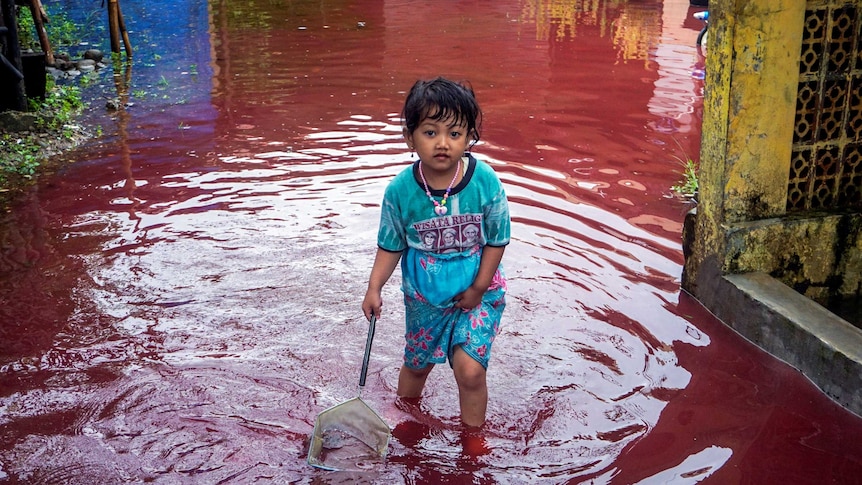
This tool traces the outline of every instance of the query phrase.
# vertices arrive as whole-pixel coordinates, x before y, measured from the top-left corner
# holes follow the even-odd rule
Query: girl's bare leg
[[[468,426],[480,427],[484,424],[486,415],[488,393],[485,368],[466,353],[459,345],[454,351],[452,360],[455,377],[459,390],[459,395],[462,423]]]
[[[434,366],[429,365],[422,369],[412,369],[402,365],[399,375],[397,394],[398,396],[408,398],[416,398],[420,397],[427,378]]]

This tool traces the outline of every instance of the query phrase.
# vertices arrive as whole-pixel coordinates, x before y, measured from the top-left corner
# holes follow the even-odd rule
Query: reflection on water
[[[369,480],[384,483],[592,481],[599,483],[798,481],[829,475],[840,481],[862,470],[859,454],[839,444],[862,427],[787,368],[749,347],[679,291],[681,222],[686,206],[668,194],[679,178],[678,158],[698,153],[702,83],[691,74],[699,61],[692,41],[697,32],[680,27],[689,12],[685,2],[495,2],[491,4],[391,1],[205,3],[193,0],[175,5],[170,20],[148,3],[123,4],[128,24],[154,42],[140,48],[130,84],[148,85],[157,95],[130,92],[135,104],[116,117],[101,119],[109,136],[74,154],[80,162],[39,183],[4,220],[0,230],[2,282],[0,370],[0,478],[23,483],[105,482],[226,483]],[[485,128],[474,154],[492,164],[507,187],[513,219],[513,240],[505,255],[510,297],[488,376],[491,395],[485,442],[470,441],[459,425],[456,385],[447,368],[436,369],[421,401],[407,405],[394,400],[403,342],[398,273],[386,288],[364,397],[394,430],[386,467],[339,474],[312,469],[305,461],[314,420],[320,411],[354,396],[367,327],[359,308],[375,248],[379,201],[387,182],[409,162],[397,115],[405,90],[417,78],[440,74],[471,80],[485,112]],[[160,52],[172,36],[184,39],[174,51]]]

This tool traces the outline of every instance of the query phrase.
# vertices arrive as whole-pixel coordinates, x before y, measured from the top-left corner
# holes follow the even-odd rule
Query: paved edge
[[[739,333],[763,349],[797,369],[831,398],[858,416],[862,417],[862,331],[817,303],[802,295],[765,273],[748,273],[723,276],[714,314]]]

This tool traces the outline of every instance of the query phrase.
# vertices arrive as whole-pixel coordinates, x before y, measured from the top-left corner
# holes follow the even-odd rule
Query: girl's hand
[[[370,321],[372,315],[380,316],[383,303],[380,293],[369,290],[366,294],[362,305],[362,309],[366,319]]]
[[[500,263],[505,249],[505,247],[499,247],[485,246],[482,251],[479,270],[477,275],[469,288],[453,298],[454,306],[463,310],[471,310],[480,304],[484,294],[491,285]]]
[[[485,291],[477,289],[472,286],[466,290],[453,298],[454,306],[463,310],[471,310],[480,304],[484,295]]]

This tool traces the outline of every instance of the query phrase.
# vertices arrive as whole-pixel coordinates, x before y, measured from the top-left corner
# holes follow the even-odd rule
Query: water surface
[[[66,157],[76,161],[26,194],[0,224],[0,479],[12,483],[342,483],[358,479],[383,483],[850,483],[862,472],[862,451],[855,447],[862,421],[836,405],[793,370],[742,340],[681,291],[681,222],[690,205],[670,194],[686,160],[699,154],[703,60],[695,50],[688,2],[557,1],[437,2],[388,1],[126,2],[122,5],[136,53],[131,67],[112,66],[88,92],[96,108],[90,116],[106,135]],[[511,202],[514,236],[504,258],[511,292],[489,371],[488,454],[464,453],[454,379],[444,365],[433,372],[421,404],[405,405],[394,398],[404,339],[398,272],[387,287],[363,398],[395,429],[386,466],[362,472],[325,472],[304,461],[315,418],[323,409],[355,397],[367,327],[359,309],[375,250],[379,205],[385,185],[410,162],[397,115],[406,91],[415,80],[440,75],[471,81],[486,115],[476,155],[492,164],[504,182]],[[116,113],[100,111],[105,97],[119,97],[128,107]]]

